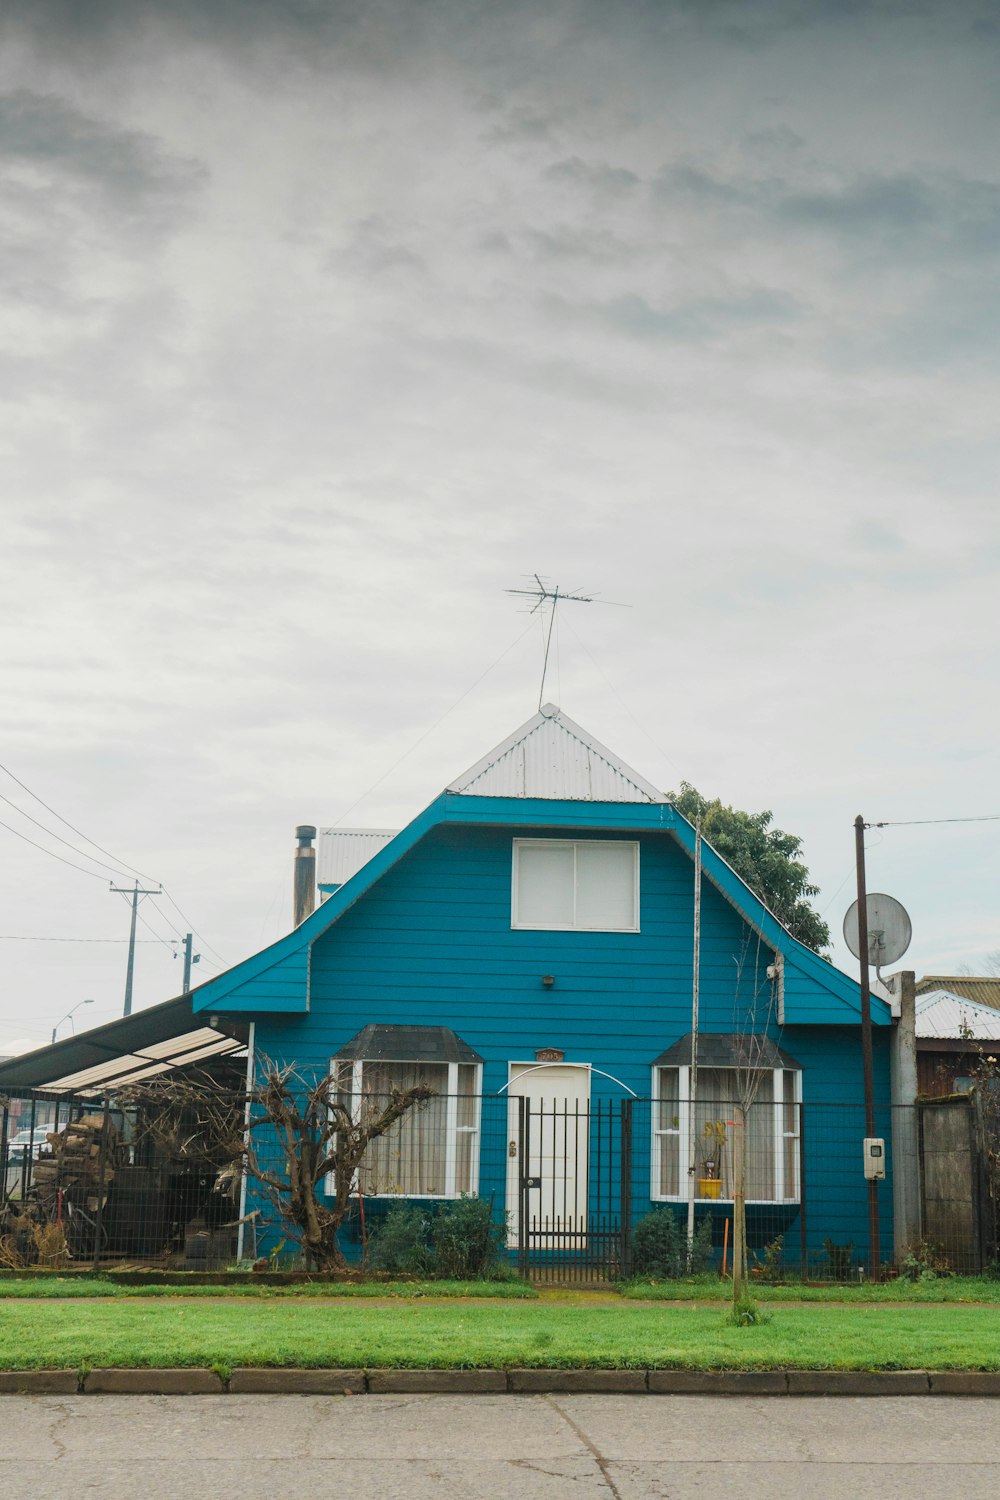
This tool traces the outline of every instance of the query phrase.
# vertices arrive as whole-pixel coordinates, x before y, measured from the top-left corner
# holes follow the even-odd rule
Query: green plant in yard
[[[950,1262],[940,1246],[923,1239],[909,1249],[900,1261],[900,1272],[911,1281],[929,1281],[953,1275],[953,1269]]]
[[[372,1233],[369,1253],[370,1263],[373,1269],[390,1273],[426,1277],[433,1274],[435,1257],[431,1239],[431,1222],[429,1213],[418,1204],[403,1201],[391,1205],[380,1227]]]
[[[854,1248],[854,1242],[848,1242],[843,1245],[838,1245],[830,1238],[826,1238],[823,1242],[823,1247],[826,1253],[832,1279],[839,1281],[845,1281],[849,1279],[851,1268],[851,1259]]]
[[[659,1208],[640,1220],[632,1233],[632,1267],[634,1276],[658,1280],[670,1280],[703,1272],[711,1256],[712,1242],[712,1220],[706,1216],[696,1228],[690,1250],[677,1218],[670,1208]]]
[[[754,1265],[752,1274],[761,1281],[771,1284],[776,1284],[784,1280],[784,1268],[782,1264],[783,1243],[784,1235],[779,1235],[763,1247],[763,1257],[752,1251]]]
[[[741,1298],[727,1313],[726,1322],[736,1327],[747,1327],[765,1324],[771,1322],[772,1314],[763,1310],[756,1301],[750,1298]]]
[[[505,1271],[506,1224],[493,1221],[491,1200],[464,1195],[439,1207],[432,1224],[433,1244],[435,1260],[434,1274],[450,1279],[492,1279]]]
[[[463,1195],[458,1200],[440,1205],[435,1209],[405,1202],[392,1205],[381,1227],[373,1233],[370,1256],[371,1269],[392,1273],[460,1280],[502,1280],[508,1270],[505,1257],[506,1224],[493,1222],[490,1200]]]

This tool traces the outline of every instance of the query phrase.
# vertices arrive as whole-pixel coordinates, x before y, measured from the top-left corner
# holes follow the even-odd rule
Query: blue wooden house
[[[252,1055],[316,1071],[335,1069],[355,1106],[393,1086],[428,1082],[437,1096],[373,1146],[359,1183],[370,1221],[400,1197],[441,1201],[465,1193],[489,1195],[522,1256],[600,1259],[639,1216],[662,1204],[712,1217],[718,1244],[732,1206],[734,1103],[752,1097],[746,1123],[750,1241],[760,1246],[782,1234],[788,1261],[822,1258],[825,1239],[867,1253],[867,1201],[861,1156],[864,1122],[858,985],[792,937],[711,847],[701,844],[697,1077],[692,1079],[692,1010],[695,957],[695,830],[657,789],[550,704],[444,790],[403,830],[320,832],[320,903],[291,933],[191,994],[197,1023],[247,1027]],[[890,1137],[890,1009],[872,999],[879,1134]],[[882,1186],[883,1256],[891,1251],[891,1196]]]

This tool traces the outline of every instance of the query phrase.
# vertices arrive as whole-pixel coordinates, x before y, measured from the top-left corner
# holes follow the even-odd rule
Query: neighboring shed
[[[918,1062],[918,1090],[923,1097],[940,1097],[971,1088],[975,1066],[982,1057],[1000,1049],[1000,1011],[991,1006],[979,1003],[947,989],[939,989],[919,993],[916,1003],[916,1027]]]
[[[984,1006],[1000,1009],[1000,977],[990,976],[947,975],[927,975],[916,982],[916,993],[918,997],[928,993],[943,991]]]

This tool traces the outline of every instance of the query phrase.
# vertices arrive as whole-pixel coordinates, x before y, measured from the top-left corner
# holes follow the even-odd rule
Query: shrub
[[[823,1247],[826,1252],[831,1276],[835,1281],[843,1282],[849,1279],[851,1267],[851,1259],[854,1248],[854,1242],[849,1242],[840,1246],[827,1237],[823,1242]]]
[[[390,1273],[423,1276],[431,1275],[434,1257],[430,1236],[430,1215],[419,1205],[402,1201],[391,1205],[379,1229],[373,1233],[370,1250],[370,1261],[373,1268]]]
[[[432,1207],[405,1202],[393,1203],[379,1229],[372,1234],[370,1261],[372,1268],[385,1272],[432,1278],[479,1280],[501,1279],[506,1269],[504,1253],[506,1236],[506,1223],[493,1223],[491,1201],[462,1195],[459,1199]]]
[[[705,1270],[711,1257],[712,1243],[712,1220],[707,1215],[696,1228],[689,1257],[686,1235],[673,1211],[668,1208],[659,1208],[640,1220],[632,1235],[633,1274],[655,1280],[675,1279],[691,1274],[699,1274]]]
[[[941,1277],[947,1277],[953,1274],[952,1264],[939,1245],[929,1241],[922,1240],[912,1247],[900,1261],[900,1272],[912,1281],[931,1281]]]
[[[761,1281],[776,1284],[784,1280],[784,1268],[782,1263],[784,1235],[779,1235],[763,1247],[763,1257],[759,1256],[756,1251],[752,1252],[754,1264],[753,1275]]]
[[[464,1195],[458,1199],[440,1206],[434,1218],[432,1227],[435,1262],[433,1274],[446,1279],[494,1279],[505,1267],[506,1224],[493,1222],[491,1201]]]

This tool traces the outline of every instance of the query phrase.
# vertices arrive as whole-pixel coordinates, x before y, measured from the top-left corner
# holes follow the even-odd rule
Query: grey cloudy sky
[[[566,612],[548,696],[666,789],[685,779],[800,833],[834,927],[851,897],[852,821],[1000,814],[997,607],[1000,549],[997,497],[1000,8],[986,0],[758,0],[530,3],[202,0],[7,0],[0,23],[0,318],[4,765],[87,836],[167,886],[208,943],[204,964],[238,960],[289,926],[292,828],[299,821],[397,827],[536,707],[541,634],[503,592],[533,570],[632,606]],[[96,867],[24,819],[11,802],[79,847],[80,839],[0,772],[0,820],[92,872],[70,870],[0,827],[0,1042],[42,1040],[69,1007],[90,996],[89,1022],[120,1008],[128,911]],[[999,945],[1000,822],[873,833],[870,882],[909,905],[918,971],[978,965]],[[188,925],[167,902],[146,901],[137,966],[139,1004],[176,994],[179,967],[165,943]],[[118,943],[35,943],[30,937],[113,937]]]

